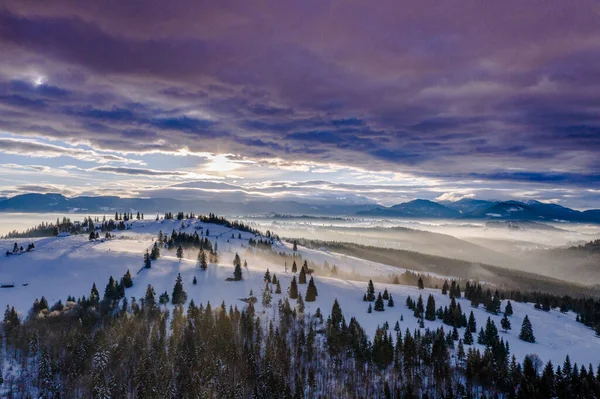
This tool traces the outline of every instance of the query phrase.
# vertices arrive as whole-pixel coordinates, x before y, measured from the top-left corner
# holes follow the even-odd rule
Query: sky
[[[54,1],[4,0],[0,6],[0,198],[27,192],[50,192],[68,195],[117,195],[128,197],[203,198],[217,194],[227,198],[288,199],[392,205],[416,198],[455,200],[463,198],[541,200],[579,209],[600,208],[600,3],[596,0],[500,1],[345,1],[309,0],[217,1]]]

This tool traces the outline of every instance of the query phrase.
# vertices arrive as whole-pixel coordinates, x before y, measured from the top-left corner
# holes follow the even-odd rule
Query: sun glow
[[[206,165],[205,170],[215,172],[227,172],[232,171],[238,169],[242,166],[240,163],[230,160],[226,154],[222,154],[220,155],[212,156],[208,164]]]

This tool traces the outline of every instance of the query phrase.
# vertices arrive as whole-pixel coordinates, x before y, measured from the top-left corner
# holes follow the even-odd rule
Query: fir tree
[[[375,300],[375,292],[374,285],[372,281],[373,280],[369,280],[368,287],[367,286],[366,300],[371,302]]]
[[[535,341],[535,337],[533,333],[533,328],[531,323],[527,315],[526,315],[523,321],[520,334],[519,335],[519,339],[520,339],[526,342],[534,343]]]
[[[505,331],[507,331],[511,329],[511,325],[510,321],[505,313],[502,319],[501,320],[501,328]]]
[[[419,277],[418,282],[418,287],[420,290],[424,289],[424,283],[422,277]]]
[[[234,276],[234,281],[238,281],[242,280],[242,271],[241,266],[239,263],[235,265],[235,266],[233,274]]]
[[[296,262],[294,259],[292,266],[292,270],[291,270],[293,274],[294,272],[294,275],[297,271],[297,267]]]
[[[278,280],[276,284],[276,289],[275,293],[277,294],[281,294],[281,288],[279,280]]]
[[[384,311],[384,303],[381,292],[380,292],[375,302],[374,309],[376,311]]]
[[[422,318],[424,313],[424,309],[423,300],[421,295],[420,294],[416,305],[414,311],[414,316],[417,318]]]
[[[467,328],[469,331],[473,333],[477,331],[476,326],[476,321],[473,313],[471,310],[469,317],[468,323],[467,324]]]
[[[125,286],[123,287],[125,288],[129,288],[133,286],[132,276],[131,275],[129,270],[129,268],[123,277],[122,277],[121,281],[121,285]]]
[[[144,306],[146,306],[151,309],[156,306],[155,296],[155,292],[153,288],[150,284],[148,284],[146,292],[144,299]]]
[[[194,284],[192,285],[197,285],[197,279],[195,275],[192,282]]]
[[[372,313],[372,306],[370,302],[367,310],[367,313]]]
[[[269,270],[270,269],[267,269],[264,276],[263,281],[270,283],[271,283],[271,276]]]
[[[146,252],[144,255],[144,267],[148,269],[151,268],[151,257],[148,251],[146,251]]]
[[[293,243],[293,250],[295,253],[298,249],[297,248],[297,242],[296,239]]]
[[[187,300],[187,293],[184,291],[182,281],[181,274],[179,273],[176,280],[171,297],[172,304],[176,305],[180,305],[184,304]]]
[[[298,312],[299,314],[303,314],[305,309],[304,301],[303,300],[302,295],[298,295],[297,302],[297,306]]]
[[[442,288],[442,293],[443,295],[447,295],[449,287],[448,282],[449,281],[445,280],[443,285]]]
[[[384,300],[388,300],[389,298],[389,294],[387,290],[387,288],[385,288],[382,296]]]
[[[388,303],[388,307],[394,307],[394,303],[392,295],[390,293]]]
[[[505,315],[510,316],[514,315],[513,314],[513,311],[511,301],[508,301],[506,306],[505,309]]]
[[[170,299],[168,294],[167,291],[164,291],[159,297],[159,303],[165,305],[168,303],[169,303]]]
[[[271,307],[272,297],[271,290],[269,286],[269,282],[265,281],[265,287],[263,288],[262,297],[262,307],[267,308]]]
[[[177,258],[180,260],[183,258],[183,249],[181,245],[179,246],[178,247],[176,253]]]
[[[301,284],[306,284],[306,272],[304,267],[302,267],[299,274],[298,283]]]
[[[425,314],[425,319],[432,321],[435,321],[436,317],[436,313],[435,302],[433,295],[430,294],[427,302]]]
[[[468,327],[465,331],[464,336],[464,344],[467,345],[472,345],[473,343],[473,337],[472,333]]]
[[[298,295],[298,289],[296,280],[295,276],[294,276],[291,282],[289,290],[289,298],[292,299],[297,299]]]
[[[207,258],[206,254],[203,249],[200,249],[199,253],[198,254],[197,261],[198,265],[201,270],[207,270]]]
[[[311,277],[309,281],[307,289],[305,298],[306,302],[312,302],[316,300],[317,292],[317,291],[313,278]]]

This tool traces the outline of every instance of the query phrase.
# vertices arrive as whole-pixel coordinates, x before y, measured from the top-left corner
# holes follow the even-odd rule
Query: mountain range
[[[104,213],[137,211],[152,213],[179,210],[188,210],[196,212],[212,212],[229,215],[238,214],[271,214],[275,213],[299,215],[337,215],[373,217],[429,218],[444,219],[481,219],[504,220],[560,221],[600,223],[600,210],[579,211],[555,204],[548,204],[533,200],[524,202],[516,201],[490,201],[468,198],[453,202],[447,201],[436,202],[424,199],[418,199],[387,207],[375,204],[311,203],[289,200],[222,201],[161,198],[123,198],[116,196],[105,196],[93,197],[85,196],[68,198],[60,194],[42,194],[32,193],[19,195],[8,198],[0,198],[0,212],[67,212]]]

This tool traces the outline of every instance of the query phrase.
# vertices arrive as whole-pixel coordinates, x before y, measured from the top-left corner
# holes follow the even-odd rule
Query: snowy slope
[[[101,295],[110,275],[118,279],[129,269],[134,277],[134,286],[126,291],[126,297],[142,298],[148,284],[152,284],[157,295],[165,291],[171,295],[177,274],[181,273],[188,300],[193,299],[197,304],[209,301],[215,307],[223,301],[228,305],[246,306],[240,299],[248,296],[251,289],[259,300],[256,305],[258,312],[263,311],[260,301],[265,269],[276,274],[281,283],[283,294],[274,294],[274,305],[285,294],[292,277],[291,271],[285,272],[283,265],[251,259],[248,269],[243,269],[244,280],[240,282],[225,282],[233,273],[232,260],[236,252],[242,253],[253,234],[242,232],[242,239],[238,239],[238,233],[223,226],[205,224],[195,220],[185,221],[185,231],[192,232],[197,228],[209,228],[211,241],[218,243],[220,265],[209,265],[208,271],[201,271],[195,263],[196,251],[189,251],[181,261],[175,257],[175,252],[162,251],[162,257],[153,263],[151,269],[142,269],[142,255],[151,245],[159,230],[169,235],[173,229],[180,230],[181,221],[165,220],[159,222],[149,221],[133,221],[133,229],[116,233],[118,240],[89,242],[86,236],[37,239],[35,252],[9,257],[0,256],[0,283],[15,283],[15,288],[0,289],[0,308],[9,304],[15,306],[23,317],[35,299],[44,295],[51,305],[59,299],[65,300],[68,295],[89,295],[91,285],[95,282]],[[600,338],[595,337],[593,331],[576,322],[574,313],[564,314],[557,311],[544,312],[535,310],[532,304],[513,303],[514,314],[511,319],[513,330],[500,334],[509,342],[511,351],[520,361],[526,354],[537,353],[544,361],[551,360],[555,364],[562,363],[568,353],[573,363],[597,365],[600,360]],[[402,314],[404,321],[399,324],[402,330],[418,328],[417,321],[405,304],[408,294],[415,300],[421,293],[425,301],[430,293],[434,295],[437,307],[448,305],[451,301],[438,290],[419,290],[412,286],[374,284],[377,292],[387,288],[394,298],[395,306],[382,312],[367,313],[367,304],[361,300],[367,283],[314,276],[319,295],[315,303],[306,303],[306,313],[314,313],[319,306],[326,318],[336,297],[348,319],[354,315],[372,338],[377,326],[387,321],[392,329]],[[402,273],[401,269],[323,251],[299,248],[303,257],[320,263],[326,260],[344,270],[366,275]],[[467,313],[473,309],[477,322],[477,329],[484,326],[487,318],[492,317],[499,329],[501,316],[490,315],[481,308],[471,309],[469,301],[460,299],[461,308]],[[532,322],[537,343],[531,344],[518,340],[518,334],[523,318],[527,314]],[[291,253],[291,245],[275,242],[274,250]],[[14,241],[0,241],[1,254],[13,246]],[[426,327],[435,328],[444,325],[439,321],[425,321]],[[275,306],[265,310],[265,317],[273,314]],[[306,285],[299,285],[300,293],[305,294]],[[198,281],[197,285],[191,284],[195,275]],[[22,240],[18,243],[26,245],[29,241]],[[464,329],[459,329],[460,335],[464,335]],[[236,238],[230,239],[233,232]]]

